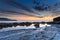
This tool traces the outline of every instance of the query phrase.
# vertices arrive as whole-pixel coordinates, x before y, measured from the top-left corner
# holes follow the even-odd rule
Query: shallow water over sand
[[[56,25],[52,25],[50,26],[38,28],[25,29],[20,29],[16,28],[18,29],[14,28],[16,29],[12,28],[8,30],[9,29],[5,30],[4,28],[3,32],[1,28],[0,33],[0,40],[60,40],[60,28]]]

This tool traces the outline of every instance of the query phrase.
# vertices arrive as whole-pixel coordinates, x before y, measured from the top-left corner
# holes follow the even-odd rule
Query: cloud
[[[13,15],[26,15],[26,16],[39,17],[39,18],[42,18],[47,16],[57,16],[60,15],[60,10],[59,13],[57,13],[58,11],[57,12],[54,10],[55,8],[57,9],[57,7],[55,7],[54,8],[52,7],[50,8],[51,9],[50,11],[45,9],[45,8],[44,11],[38,11],[38,10],[34,9],[35,5],[34,3],[33,6],[32,6],[32,4],[30,6],[32,7],[28,7],[28,5],[27,4],[29,4],[30,2],[28,2],[28,1],[24,0],[25,3],[27,2],[27,4],[26,5],[22,5],[25,4],[22,2],[22,3],[17,2],[16,0],[0,0],[0,2],[5,3],[4,5],[6,6],[5,8],[2,7],[0,10],[0,13],[1,15],[0,16],[11,16],[12,15],[13,16]],[[50,6],[52,6],[52,4],[54,4],[55,3],[49,4]],[[13,7],[9,7],[7,8],[7,6],[13,6]],[[49,2],[47,1],[45,2],[45,1],[43,1],[46,4],[46,2]],[[50,3],[53,2],[51,1]],[[43,4],[42,2],[41,4]],[[3,5],[2,4],[0,6]],[[45,7],[44,5],[43,7]],[[20,0],[19,0],[20,1]],[[32,1],[31,1],[32,2]],[[5,5],[6,4],[6,5]],[[34,7],[33,7],[34,6]],[[13,10],[14,9],[14,10]]]

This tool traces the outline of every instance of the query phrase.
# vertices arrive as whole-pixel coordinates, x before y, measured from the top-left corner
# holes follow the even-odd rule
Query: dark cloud
[[[60,15],[60,10],[58,10],[60,8],[59,4],[60,3],[59,0],[49,0],[47,1],[47,0],[38,0],[38,1],[35,1],[34,0],[32,1],[32,0],[29,0],[29,1],[28,0],[0,0],[0,2],[2,2],[2,4],[0,3],[0,14],[4,16],[5,15],[6,16],[6,15],[9,16],[9,15],[27,15],[27,16],[34,16],[34,17],[39,17],[42,18],[46,16],[49,16],[50,14],[52,16],[54,15],[54,16]],[[8,6],[12,6],[12,7],[8,7]],[[50,11],[50,12],[47,12],[47,11]],[[4,8],[3,6],[5,6]],[[45,13],[44,11],[46,11]],[[3,4],[3,6],[2,5]],[[28,4],[30,4],[28,5]],[[33,4],[33,5],[32,5]],[[2,6],[2,7],[1,6]],[[57,10],[57,11],[56,11]],[[42,16],[43,15],[43,16]]]
[[[1,0],[8,4],[17,8],[26,10],[30,12],[34,12],[31,10],[29,10],[31,9],[25,6],[20,3],[19,3],[14,0]]]

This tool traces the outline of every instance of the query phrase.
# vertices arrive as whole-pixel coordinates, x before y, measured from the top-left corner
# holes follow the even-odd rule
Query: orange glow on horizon
[[[9,19],[20,20],[25,20],[23,21],[27,20],[25,21],[30,20],[36,21],[35,20],[47,21],[52,21],[54,20],[52,19],[56,17],[43,17],[44,18],[32,17],[27,16],[23,17],[12,17]]]

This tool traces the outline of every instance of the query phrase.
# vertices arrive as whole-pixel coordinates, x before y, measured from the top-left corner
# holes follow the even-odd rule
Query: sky
[[[0,17],[11,18],[9,19],[20,20],[25,20],[23,21],[28,20],[34,20],[32,21],[36,20],[39,21],[37,20],[44,21],[52,21],[53,19],[54,18],[58,16],[60,16],[60,0],[0,0]]]

